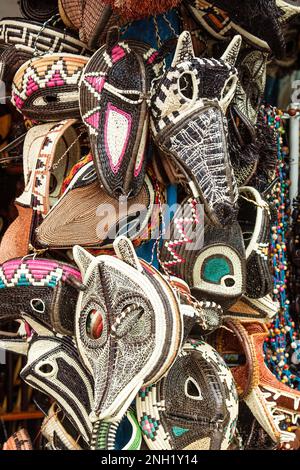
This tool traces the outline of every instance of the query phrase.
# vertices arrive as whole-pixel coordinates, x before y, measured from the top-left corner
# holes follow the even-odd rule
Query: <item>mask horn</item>
[[[179,36],[175,53],[172,63],[172,67],[174,67],[181,62],[188,61],[189,61],[195,58],[194,47],[193,49],[192,39],[191,35],[189,31],[183,31],[180,36]]]
[[[0,337],[0,349],[22,355],[26,356],[28,352],[29,344],[26,340],[22,339],[16,339]]]
[[[242,37],[239,35],[235,35],[225,51],[222,56],[221,59],[225,62],[231,66],[235,66],[239,53],[242,43]]]

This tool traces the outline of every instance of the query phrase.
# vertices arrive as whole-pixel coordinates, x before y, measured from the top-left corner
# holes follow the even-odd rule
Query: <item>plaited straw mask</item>
[[[162,155],[171,160],[174,166],[179,168],[186,178],[193,196],[200,198],[204,205],[206,214],[215,225],[228,225],[236,218],[237,187],[230,162],[227,141],[225,113],[234,95],[237,82],[237,72],[234,66],[241,44],[241,36],[236,36],[231,42],[221,59],[205,59],[195,57],[191,36],[188,31],[184,31],[179,38],[177,47],[171,67],[157,84],[152,98],[151,119],[151,128],[154,140]]]
[[[231,442],[235,429],[238,413],[238,399],[233,377],[230,371],[216,350],[202,341],[189,340],[184,345],[175,363],[167,374],[158,382],[149,387],[141,389],[137,398],[137,410],[139,422],[143,432],[145,441],[151,450],[178,450],[182,449],[189,450],[226,450]]]
[[[83,362],[92,373],[95,383],[95,399],[92,420],[104,419],[117,420],[121,418],[142,385],[158,380],[172,364],[178,352],[182,336],[182,321],[177,300],[170,286],[154,268],[138,259],[130,241],[124,237],[120,237],[115,240],[114,245],[117,257],[102,255],[95,258],[82,248],[77,246],[73,249],[74,258],[81,270],[85,289],[79,293],[76,314],[76,339]]]

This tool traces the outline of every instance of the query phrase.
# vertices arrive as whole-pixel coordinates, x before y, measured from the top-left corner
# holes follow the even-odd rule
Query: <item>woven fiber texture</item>
[[[177,300],[170,286],[154,268],[138,259],[130,241],[124,237],[120,237],[113,242],[117,257],[101,255],[95,258],[82,248],[78,246],[73,249],[74,258],[81,270],[86,290],[79,293],[76,311],[76,339],[83,362],[93,375],[95,383],[94,391],[95,395],[92,422],[108,418],[120,419],[141,387],[160,379],[173,363],[180,347],[182,334],[182,321]]]
[[[205,59],[195,57],[191,36],[188,31],[184,31],[179,37],[174,58],[171,66],[157,83],[151,99],[151,129],[154,140],[161,154],[183,173],[193,195],[200,198],[205,207],[205,211],[213,224],[218,225],[224,225],[231,224],[236,217],[237,209],[237,187],[230,161],[227,140],[227,128],[225,114],[234,94],[237,77],[237,72],[234,65],[241,43],[241,36],[236,36],[230,44],[221,59]],[[229,82],[230,86],[226,88],[224,84]]]
[[[169,232],[170,238],[164,241],[160,253],[160,262],[164,270],[185,280],[190,287],[193,295],[199,300],[212,300],[219,303],[222,307],[227,308],[236,302],[245,291],[246,275],[246,261],[244,243],[241,228],[236,222],[231,226],[220,228],[211,225],[206,219],[202,219],[195,199],[186,199],[179,207],[171,222]],[[204,243],[194,244],[202,238]]]
[[[33,446],[29,435],[27,430],[23,428],[14,433],[3,445],[2,450],[11,451],[18,451],[33,450]]]
[[[285,45],[280,23],[281,11],[277,6],[275,0],[249,0],[245,3],[238,0],[214,0],[209,2],[205,0],[185,0],[195,18],[201,25],[205,27],[210,34],[219,39],[223,39],[236,33],[242,34],[245,40],[259,49],[272,50],[276,56],[281,57],[285,51]]]
[[[122,17],[128,20],[134,20],[148,16],[155,15],[163,13],[172,8],[178,6],[181,0],[151,0],[153,1],[145,0],[105,0],[102,2],[112,5],[112,8]]]
[[[153,64],[157,55],[155,50],[144,44],[133,41],[119,42],[116,30],[112,30],[108,39],[108,44],[99,49],[90,60],[85,68],[80,85],[80,107],[82,119],[88,129],[91,145],[91,149],[99,181],[108,194],[116,198],[122,195],[129,197],[135,197],[142,188],[146,166],[146,147],[148,135],[148,100],[151,80],[159,70]]]
[[[11,319],[11,320],[21,318],[24,312],[31,318],[46,325],[50,328],[54,328],[62,334],[74,335],[74,311],[78,294],[72,283],[69,279],[75,279],[80,283],[81,277],[77,269],[70,265],[56,261],[41,258],[39,259],[18,258],[8,261],[0,266],[0,294],[1,300],[0,317],[1,321]]]
[[[37,0],[20,0],[20,8],[22,15],[26,18],[43,23],[48,20],[54,15],[58,13],[58,0],[49,0],[45,1]]]
[[[227,449],[233,437],[238,413],[238,398],[232,374],[215,349],[201,341],[191,340],[185,343],[175,363],[166,376],[155,384],[140,390],[136,400],[138,418],[147,446],[152,450],[190,449],[213,450]]]
[[[27,20],[19,18],[4,18],[0,20],[0,40],[13,45],[20,51],[28,53],[32,55],[35,51],[39,53],[67,53],[89,55],[90,52],[85,44],[74,34],[70,30],[66,31],[50,26],[42,27],[42,24],[31,20]]]
[[[4,262],[17,257],[22,257],[28,254],[29,250],[29,241],[33,212],[31,208],[27,208],[19,206],[17,206],[18,216],[12,223],[6,231],[1,241],[0,248],[0,263],[4,263]]]
[[[25,63],[17,72],[14,77],[12,88],[12,102],[21,113],[26,117],[41,122],[54,121],[69,118],[79,117],[78,86],[82,71],[88,60],[86,57],[70,54],[47,54],[42,57],[35,58]]]
[[[120,231],[130,236],[130,225],[136,226],[134,220],[137,216],[137,204],[144,208],[140,220],[140,227],[132,235],[132,239],[139,243],[139,238],[147,225],[152,214],[152,210],[155,199],[154,189],[150,180],[147,175],[139,195],[120,205],[120,201],[109,196],[99,185],[92,161],[81,166],[77,165],[77,170],[65,192],[47,215],[37,230],[37,243],[42,247],[65,249],[77,245],[95,247],[110,244]]]

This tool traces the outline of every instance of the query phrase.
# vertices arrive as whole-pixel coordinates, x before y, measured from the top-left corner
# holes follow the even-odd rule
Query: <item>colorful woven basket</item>
[[[70,54],[47,54],[43,56],[31,59],[22,65],[15,75],[12,86],[12,102],[19,111],[27,118],[41,122],[54,121],[70,118],[79,117],[78,85],[84,67],[89,60],[82,56]]]

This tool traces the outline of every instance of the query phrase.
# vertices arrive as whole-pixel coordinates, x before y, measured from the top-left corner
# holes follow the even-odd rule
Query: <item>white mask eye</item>
[[[179,76],[177,85],[178,85],[179,94],[186,100],[189,101],[194,101],[197,99],[198,95],[198,85],[196,77],[194,73],[192,72],[184,72]]]
[[[189,376],[185,383],[185,395],[189,398],[195,400],[202,400],[203,398],[199,385],[195,380],[194,378],[190,377]]]
[[[57,365],[51,362],[44,362],[42,363],[37,365],[35,368],[36,373],[44,377],[50,377],[54,375],[57,371]]]
[[[233,98],[235,93],[238,80],[238,79],[237,75],[231,75],[227,80],[224,85],[223,89],[221,93],[220,105],[222,110],[223,110],[224,114],[226,113],[227,109]]]
[[[31,308],[36,312],[39,313],[44,313],[45,311],[45,304],[43,300],[38,298],[35,298],[30,301]]]

